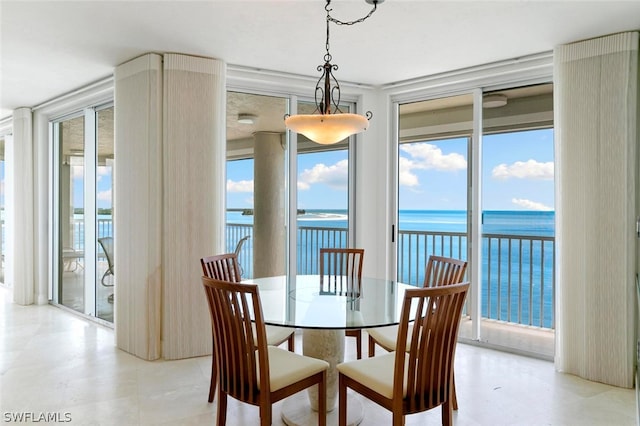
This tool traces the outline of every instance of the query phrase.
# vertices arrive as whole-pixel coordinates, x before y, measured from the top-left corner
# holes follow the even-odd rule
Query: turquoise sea
[[[555,215],[553,211],[484,211],[483,216],[483,233],[522,235],[553,236],[555,231]],[[399,230],[424,230],[444,232],[466,232],[467,226],[467,212],[458,210],[400,210],[399,215]],[[347,210],[323,210],[311,209],[298,216],[298,227],[306,226],[332,228],[347,228]],[[244,215],[237,211],[229,211],[227,215],[227,223],[242,224],[253,224],[253,215]]]

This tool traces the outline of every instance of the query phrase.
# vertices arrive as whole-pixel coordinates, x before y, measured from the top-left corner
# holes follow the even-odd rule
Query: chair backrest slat
[[[204,276],[220,280],[232,282],[241,282],[241,275],[239,265],[237,259],[237,255],[234,253],[226,253],[224,254],[205,257],[201,259],[201,264]]]
[[[394,387],[394,396],[402,399],[403,387],[403,377],[405,377],[405,361],[408,357],[406,366],[407,376],[407,394],[405,400],[407,412],[418,412],[438,406],[450,397],[453,374],[453,366],[460,318],[470,283],[466,282],[444,286],[410,289],[405,291],[398,335],[398,347],[406,347],[409,323],[413,320],[413,332],[408,334],[411,338],[409,351],[396,351],[396,357]]]
[[[468,263],[469,262],[458,259],[447,257],[431,255],[428,260],[423,283],[423,287],[434,287],[463,282]]]
[[[353,296],[360,294],[360,290],[364,252],[364,249],[348,248],[320,248],[319,271],[320,276],[321,294],[332,294]]]
[[[222,390],[238,400],[254,404],[259,403],[260,391],[269,392],[269,378],[268,357],[265,328],[257,285],[235,283],[202,277],[209,304],[213,331],[215,357],[220,378],[219,383]],[[254,339],[254,325],[255,323],[255,341]]]

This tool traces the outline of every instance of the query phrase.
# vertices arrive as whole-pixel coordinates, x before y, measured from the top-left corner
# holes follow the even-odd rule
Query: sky
[[[97,208],[112,208],[112,166],[97,166],[97,189],[96,193],[97,199]],[[73,186],[74,208],[83,208],[84,193],[83,195],[84,181],[84,167],[81,165],[71,165],[71,172],[73,175],[74,188]]]
[[[483,210],[521,210],[544,211],[554,210],[553,128],[483,136],[483,178],[482,196]],[[466,210],[467,196],[467,176],[469,165],[466,138],[458,138],[446,140],[401,144],[399,155],[399,206],[401,210]],[[348,158],[346,150],[298,155],[298,209],[347,209]],[[253,160],[227,161],[227,208],[253,208]],[[97,208],[111,208],[111,167],[100,166],[98,170]],[[76,207],[82,205],[82,166],[71,166],[74,177],[74,203]]]
[[[482,193],[483,210],[521,210],[544,211],[554,210],[553,129],[536,130],[483,136],[483,182]],[[399,155],[399,207],[403,210],[466,210],[467,198],[467,172],[469,165],[466,138],[412,143],[401,145]],[[298,209],[346,209],[347,201],[348,162],[346,150],[334,152],[300,154],[298,158]],[[253,204],[253,160],[240,160],[227,162],[227,208],[251,208]]]

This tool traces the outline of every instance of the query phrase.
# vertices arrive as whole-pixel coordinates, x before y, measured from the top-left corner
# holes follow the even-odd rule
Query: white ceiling
[[[0,118],[9,116],[14,108],[25,106],[32,107],[110,75],[117,65],[146,52],[174,52],[220,58],[229,64],[315,76],[325,54],[325,13],[323,0],[269,1],[218,0],[200,1],[0,1]],[[640,29],[640,0],[580,1],[574,0],[552,1],[530,0],[475,1],[385,0],[371,18],[354,26],[331,26],[331,50],[338,80],[380,85],[552,50],[556,45],[616,32]],[[363,0],[334,0],[331,4],[335,18],[353,20],[364,16],[371,7]]]

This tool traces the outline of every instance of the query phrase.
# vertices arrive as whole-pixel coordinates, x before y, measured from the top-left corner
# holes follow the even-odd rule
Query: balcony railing
[[[483,234],[482,243],[483,254],[481,307],[483,318],[549,329],[555,329],[555,237],[496,234]],[[458,232],[399,231],[398,236],[398,280],[413,285],[419,285],[424,276],[426,263],[430,254],[467,259],[467,234]],[[300,226],[298,230],[297,269],[300,274],[317,274],[319,247],[345,247],[347,243],[347,230],[343,228],[333,228]],[[244,224],[227,224],[226,239],[226,251],[233,251],[237,242],[246,235],[253,236],[253,226]],[[252,247],[253,243],[251,237],[243,246],[239,259],[245,277],[253,277]],[[83,221],[75,221],[74,226],[74,249],[83,250]],[[98,225],[99,237],[112,235],[112,220],[100,219]]]
[[[483,234],[482,243],[483,254],[482,283],[482,318],[549,329],[555,329],[554,307],[555,303],[555,237],[497,234]],[[418,285],[424,277],[426,263],[430,254],[467,259],[467,234],[456,232],[398,231],[398,280],[413,285]],[[318,252],[319,247],[337,247],[346,246],[347,230],[343,228],[307,227],[298,227],[297,269],[300,274],[317,274]],[[228,251],[233,251],[237,242],[245,235],[253,236],[253,226],[242,224],[227,224],[226,242]],[[253,277],[252,260],[252,240],[243,246],[239,259],[246,277]]]

